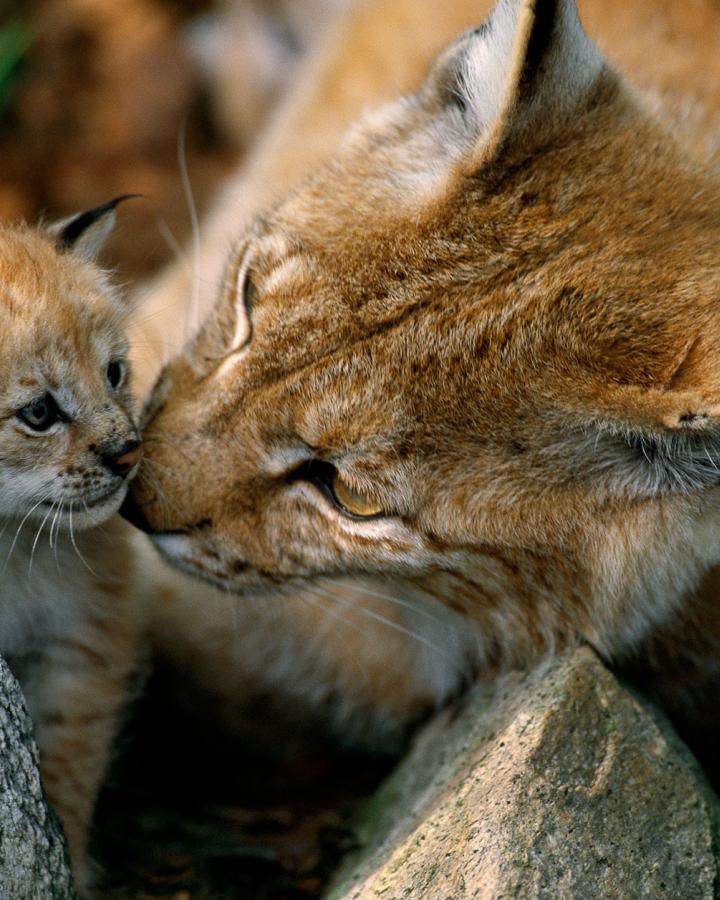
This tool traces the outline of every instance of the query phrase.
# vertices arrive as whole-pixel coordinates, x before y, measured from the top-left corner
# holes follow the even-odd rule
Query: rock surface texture
[[[491,698],[476,690],[458,707],[441,713],[421,732],[408,756],[366,810],[360,828],[365,848],[345,863],[328,896],[356,900],[368,898],[453,898],[553,898],[623,898],[713,898],[718,896],[718,861],[716,843],[719,805],[691,756],[659,714],[619,684],[589,649],[579,649],[529,676],[509,676]]]
[[[4,662],[0,659],[0,900],[64,900],[75,897],[64,836],[56,817],[47,804],[40,782],[37,751],[32,734],[32,727],[19,686]]]

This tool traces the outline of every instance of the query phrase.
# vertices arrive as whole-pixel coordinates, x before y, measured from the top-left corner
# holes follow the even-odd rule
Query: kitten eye
[[[341,512],[352,518],[362,519],[377,518],[387,515],[386,510],[375,501],[349,486],[342,478],[336,467],[329,463],[318,460],[312,460],[303,464],[292,474],[291,479],[296,480],[300,479],[309,481],[319,487]]]
[[[19,410],[17,416],[31,428],[36,431],[40,432],[48,430],[60,417],[60,411],[58,406],[51,394],[47,393],[41,398]]]
[[[123,379],[124,371],[124,367],[122,362],[117,360],[109,362],[106,372],[107,380],[113,390],[118,388]]]

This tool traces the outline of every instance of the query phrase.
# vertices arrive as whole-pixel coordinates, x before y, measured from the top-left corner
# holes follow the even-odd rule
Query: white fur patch
[[[162,552],[167,557],[174,560],[183,561],[189,561],[193,555],[193,542],[191,538],[185,535],[167,534],[153,535],[152,541]]]
[[[309,461],[312,458],[308,448],[303,446],[289,447],[269,448],[266,452],[263,468],[266,473],[274,477],[279,477],[298,467],[301,463]]]

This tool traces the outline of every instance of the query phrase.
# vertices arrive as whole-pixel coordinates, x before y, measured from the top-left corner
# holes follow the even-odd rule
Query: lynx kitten
[[[123,322],[128,309],[93,260],[114,221],[116,200],[45,230],[10,226],[0,226],[0,592],[0,650],[21,682],[35,726],[45,787],[65,826],[79,887],[87,883],[86,849],[89,824],[136,655],[137,620],[127,576],[130,550],[128,534],[121,520],[113,518],[143,453],[133,414]]]

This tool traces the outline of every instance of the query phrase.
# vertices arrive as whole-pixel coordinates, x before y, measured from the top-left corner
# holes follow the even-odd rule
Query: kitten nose
[[[111,453],[106,453],[102,455],[102,461],[106,467],[110,469],[112,473],[123,477],[128,474],[142,458],[143,454],[143,446],[140,440],[135,439],[127,442],[118,451]]]

